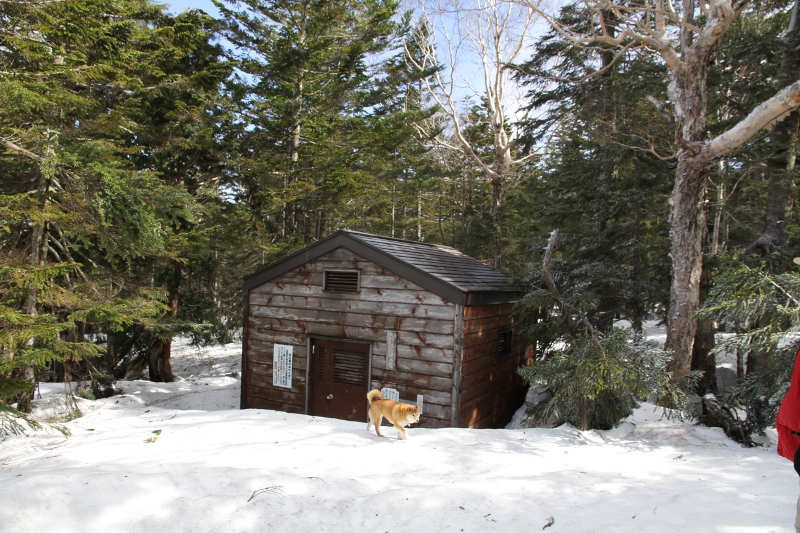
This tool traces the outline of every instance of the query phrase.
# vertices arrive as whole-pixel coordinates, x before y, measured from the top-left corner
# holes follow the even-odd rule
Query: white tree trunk
[[[794,82],[757,107],[745,118],[726,132],[710,140],[706,140],[707,75],[711,54],[732,23],[747,5],[749,0],[721,0],[701,1],[687,0],[676,10],[675,3],[662,0],[648,0],[635,5],[607,0],[582,0],[595,25],[584,33],[577,33],[559,23],[557,17],[542,10],[538,2],[517,0],[541,14],[560,35],[577,46],[594,46],[600,43],[614,47],[619,58],[636,46],[660,55],[669,70],[669,95],[674,111],[678,164],[673,191],[670,201],[670,226],[672,279],[666,347],[675,353],[671,368],[677,377],[690,371],[696,325],[694,314],[699,304],[703,237],[706,225],[705,201],[708,175],[712,166],[722,158],[738,149],[761,130],[772,126],[800,106],[800,82]],[[699,27],[695,20],[695,12],[702,12],[704,23]],[[612,16],[615,23],[607,24]]]
[[[513,126],[508,120],[513,114],[516,104],[511,94],[514,84],[510,77],[510,68],[525,48],[534,22],[535,10],[511,0],[418,0],[418,6],[435,42],[419,40],[415,47],[423,53],[423,59],[406,54],[407,61],[422,70],[443,64],[447,67],[444,72],[438,71],[425,81],[425,87],[452,125],[451,137],[437,136],[436,143],[463,156],[467,162],[478,167],[492,188],[489,210],[493,226],[490,244],[492,266],[499,267],[501,250],[499,214],[510,184],[519,168],[539,155],[535,154],[515,158],[512,149],[514,142]],[[475,146],[465,137],[462,110],[462,98],[467,96],[484,103],[492,134],[492,162],[484,161],[479,153],[483,147]],[[430,132],[424,124],[418,124],[418,128],[423,137],[428,138]],[[437,52],[445,55],[443,62]]]

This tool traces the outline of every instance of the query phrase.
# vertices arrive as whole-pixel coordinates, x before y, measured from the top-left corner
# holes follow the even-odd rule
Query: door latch
[[[329,394],[327,397],[327,400],[329,400],[333,399],[333,394]]]

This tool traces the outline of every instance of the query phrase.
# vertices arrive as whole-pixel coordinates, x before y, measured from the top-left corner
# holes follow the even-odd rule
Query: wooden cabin
[[[404,401],[422,404],[421,427],[503,427],[524,400],[525,386],[515,371],[525,363],[525,346],[513,326],[511,310],[522,293],[505,274],[451,247],[342,230],[245,278],[241,407],[270,409],[360,421],[367,421],[366,393],[375,387]]]

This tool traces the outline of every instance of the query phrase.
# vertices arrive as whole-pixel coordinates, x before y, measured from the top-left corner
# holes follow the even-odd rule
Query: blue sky
[[[218,11],[211,0],[160,0],[160,3],[166,4],[168,6],[168,10],[174,13],[178,13],[187,9],[200,9],[213,16],[217,15]]]
[[[157,0],[157,2],[165,4],[169,12],[178,13],[187,9],[201,9],[213,17],[219,17],[219,10],[214,5],[211,0]],[[462,78],[466,79],[467,78],[475,82],[480,90],[482,87],[482,76],[476,65],[467,60],[460,65],[462,72]],[[459,101],[467,97],[474,97],[471,90],[466,87],[464,80],[459,79],[456,84],[455,93]],[[403,6],[403,10],[412,5],[411,1],[401,2]],[[518,107],[515,102],[511,107],[514,111]],[[468,73],[466,78],[463,77],[463,72]],[[469,55],[468,51],[465,55]]]

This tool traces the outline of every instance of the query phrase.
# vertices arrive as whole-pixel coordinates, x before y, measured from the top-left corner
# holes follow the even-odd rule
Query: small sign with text
[[[292,359],[293,347],[290,345],[274,344],[273,374],[273,386],[292,388]]]
[[[382,388],[380,392],[383,398],[396,401],[399,401],[399,391],[395,389],[391,388]]]

